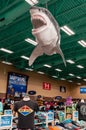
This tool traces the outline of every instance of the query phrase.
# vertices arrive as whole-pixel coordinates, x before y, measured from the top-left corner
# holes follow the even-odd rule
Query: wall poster
[[[6,94],[7,98],[9,98],[13,99],[15,97],[20,97],[18,98],[24,97],[25,94],[27,90],[27,86],[28,76],[20,74],[13,72],[8,72],[7,88],[7,96]]]

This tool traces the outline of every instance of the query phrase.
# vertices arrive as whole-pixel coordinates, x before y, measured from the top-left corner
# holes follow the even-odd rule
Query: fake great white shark
[[[57,22],[50,12],[46,9],[41,7],[32,6],[30,9],[31,21],[33,26],[32,33],[36,39],[37,44],[38,43],[34,50],[33,51],[29,59],[29,66],[31,66],[38,56],[40,56],[44,54],[48,55],[52,55],[57,53],[61,55],[62,58],[65,65],[66,67],[66,62],[64,56],[60,47],[60,30],[59,26]]]

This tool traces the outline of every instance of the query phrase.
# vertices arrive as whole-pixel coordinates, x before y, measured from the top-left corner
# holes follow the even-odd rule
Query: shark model
[[[59,26],[57,22],[50,12],[46,9],[41,7],[32,6],[30,9],[31,21],[33,26],[32,33],[36,39],[37,44],[38,43],[34,50],[33,51],[29,59],[29,66],[31,66],[38,56],[40,56],[44,54],[48,55],[52,55],[57,53],[61,55],[62,58],[65,65],[66,67],[66,62],[63,54],[60,48],[60,30]]]

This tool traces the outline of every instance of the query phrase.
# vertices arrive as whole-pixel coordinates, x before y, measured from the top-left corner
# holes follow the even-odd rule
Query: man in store
[[[14,117],[17,111],[18,115],[18,125],[17,123],[18,130],[34,130],[34,116],[35,112],[37,112],[39,110],[38,105],[37,103],[31,100],[28,94],[26,94],[24,98],[23,99],[23,100],[16,102],[15,101],[14,107],[14,111],[13,113]]]

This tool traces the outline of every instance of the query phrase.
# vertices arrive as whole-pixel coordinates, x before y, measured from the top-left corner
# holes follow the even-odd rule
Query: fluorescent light
[[[31,44],[36,46],[38,43],[33,40],[30,39],[30,38],[26,38],[28,39],[25,39],[25,41],[31,43]]]
[[[68,82],[74,82],[72,80],[68,80]]]
[[[76,66],[79,68],[85,68],[83,66],[79,65]]]
[[[54,69],[57,71],[61,72],[63,70],[56,68],[58,69]]]
[[[80,78],[82,77],[78,76],[75,78],[82,79]]]
[[[32,71],[34,70],[30,68],[26,68],[26,70]]]
[[[69,59],[70,60],[65,60],[69,63],[72,64],[76,63],[75,62]]]
[[[86,81],[86,79],[82,79],[85,81]]]
[[[74,74],[70,73],[69,74],[70,76],[74,76]]]
[[[12,65],[12,63],[4,61],[2,61],[2,63],[10,65]]]
[[[62,30],[70,36],[75,34],[70,28],[65,25],[66,26],[61,27],[61,31]]]
[[[36,73],[43,74],[44,74],[44,72],[39,71]]]
[[[23,55],[23,56],[20,57],[27,60],[29,60],[29,58]]]
[[[14,52],[4,48],[0,48],[0,50],[6,52],[6,53],[10,53],[10,54]]]
[[[77,42],[84,47],[86,47],[86,42],[84,40],[81,40]]]
[[[81,85],[81,83],[76,83],[79,85]]]
[[[47,64],[44,64],[45,67],[51,68],[51,66]]]
[[[64,78],[59,78],[62,80],[67,80]]]
[[[38,3],[38,1],[36,0],[24,0],[32,6]]]
[[[51,76],[54,78],[59,78],[56,76]]]

